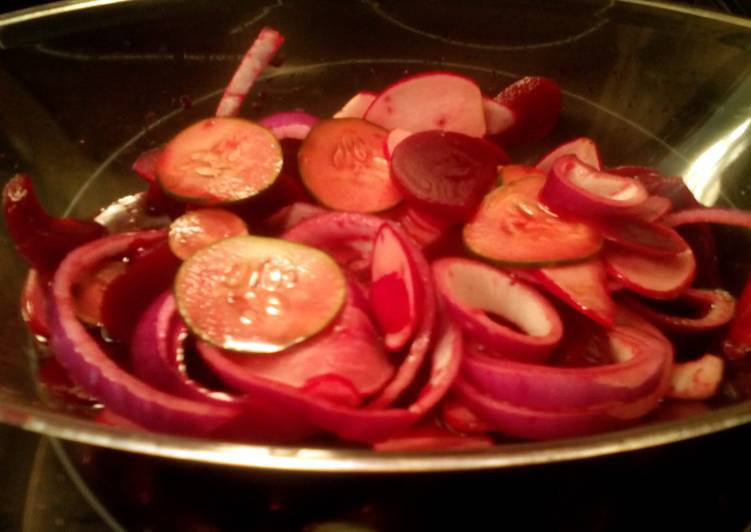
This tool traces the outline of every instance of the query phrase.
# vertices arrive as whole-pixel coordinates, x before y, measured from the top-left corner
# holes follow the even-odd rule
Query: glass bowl
[[[4,183],[17,171],[31,172],[43,202],[53,213],[90,217],[102,206],[143,187],[129,167],[141,151],[160,144],[185,125],[210,114],[241,55],[262,26],[273,26],[286,36],[281,65],[267,70],[242,111],[248,118],[297,107],[321,116],[330,115],[358,89],[379,90],[405,74],[429,70],[451,70],[470,75],[490,95],[524,74],[544,75],[558,80],[564,91],[564,113],[553,135],[532,147],[512,153],[518,161],[530,160],[573,135],[596,138],[607,165],[634,164],[654,166],[667,174],[682,175],[700,202],[750,208],[751,166],[751,21],[674,5],[639,1],[478,1],[460,4],[435,0],[395,1],[311,2],[300,0],[206,2],[163,0],[58,2],[0,17],[0,176]],[[35,351],[19,315],[18,297],[26,268],[15,253],[3,225],[0,258],[3,289],[0,298],[0,421],[66,440],[155,456],[260,469],[353,473],[475,470],[554,462],[612,454],[676,442],[751,422],[751,400],[719,405],[711,411],[671,421],[651,419],[629,430],[549,442],[500,444],[483,451],[404,453],[378,453],[359,448],[251,445],[124,430],[95,423],[76,410],[46,398],[35,382]],[[718,231],[723,271],[737,290],[751,265],[749,236],[740,231]]]

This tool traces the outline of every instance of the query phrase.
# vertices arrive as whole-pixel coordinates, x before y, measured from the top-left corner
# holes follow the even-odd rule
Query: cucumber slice
[[[386,130],[361,119],[353,118],[323,120],[313,127],[303,142],[298,153],[299,169],[304,184],[315,198],[325,206],[335,210],[367,213],[387,210],[401,201],[401,194],[392,181],[388,162],[384,156],[383,149],[388,134]]]
[[[474,216],[463,228],[464,244],[476,255],[498,263],[520,267],[527,267],[572,263],[585,260],[598,253],[602,245],[602,238],[598,232],[587,224],[561,218],[542,207],[537,198],[546,179],[535,177],[529,177],[495,189],[486,195]]]
[[[166,145],[157,163],[156,172],[158,181],[167,194],[180,200],[202,205],[215,205],[242,201],[258,194],[273,184],[281,171],[283,159],[281,146],[271,131],[250,121],[234,118],[210,118],[199,122],[183,130]]]
[[[196,252],[183,263],[176,277],[175,292],[179,312],[192,331],[204,341],[221,348],[236,351],[258,353],[274,353],[307,339],[325,328],[336,316],[344,303],[347,289],[344,274],[333,259],[320,250],[285,240],[252,236],[238,236],[217,242]]]

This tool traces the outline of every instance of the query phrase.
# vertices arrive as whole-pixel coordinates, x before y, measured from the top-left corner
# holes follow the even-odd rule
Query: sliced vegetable
[[[698,359],[676,364],[672,371],[670,385],[667,395],[673,398],[695,400],[701,400],[713,397],[717,392],[721,383],[724,369],[724,363],[721,357],[708,353]]]
[[[508,120],[498,111],[491,113],[492,119],[488,127],[488,134],[497,136],[504,146],[513,146],[532,143],[545,137],[552,131],[559,118],[561,110],[561,89],[555,81],[543,77],[529,76],[521,79],[503,89],[494,99],[499,105],[508,110],[512,120]],[[486,119],[488,115],[486,106]]]
[[[575,155],[565,155],[556,159],[549,171],[547,179],[540,193],[540,199],[555,212],[573,214],[581,216],[607,216],[622,215],[645,201],[649,195],[642,184],[635,180],[605,173],[581,161]]]
[[[280,140],[287,139],[294,139],[301,140],[305,138],[312,127],[319,122],[318,117],[312,115],[301,111],[292,111],[276,113],[259,120],[258,124],[271,130],[275,137]]]
[[[627,288],[639,294],[655,299],[672,299],[680,295],[691,285],[696,273],[696,262],[693,254],[690,249],[676,255],[667,257],[655,257],[638,253],[613,244],[608,244],[603,250],[602,259],[608,273],[623,284]]]
[[[67,218],[63,219],[53,217],[46,213],[37,198],[30,177],[26,174],[17,174],[4,185],[2,198],[3,214],[8,233],[20,255],[35,269],[46,272],[53,270],[69,252],[86,243],[106,235],[106,229],[98,223]]]
[[[349,100],[345,104],[342,108],[333,115],[333,118],[364,118],[365,114],[377,96],[374,92],[362,91],[357,93]]]
[[[431,424],[412,428],[404,433],[395,436],[385,441],[374,444],[373,449],[380,452],[412,452],[446,450],[461,450],[484,449],[492,446],[493,442],[489,437],[482,435],[461,435],[447,431]]]
[[[365,115],[365,119],[388,130],[399,128],[414,132],[436,129],[461,133],[471,136],[480,137],[485,136],[486,130],[482,94],[478,87],[472,80],[456,74],[444,72],[429,72],[403,78],[387,88],[375,99]]]
[[[390,178],[388,162],[383,155],[383,147],[386,141],[387,131],[363,120],[352,118],[322,120],[313,128],[305,139],[298,153],[299,167],[303,182],[317,200],[329,208],[346,211],[361,212],[376,212],[388,209],[400,202],[401,195]]]
[[[686,209],[671,213],[665,216],[662,221],[665,224],[674,227],[690,224],[705,223],[714,223],[751,229],[751,213],[736,209],[714,208],[698,208],[694,209]]]
[[[413,133],[409,131],[401,129],[395,129],[390,131],[386,139],[384,147],[384,153],[387,159],[391,159],[393,155],[394,150],[399,144]]]
[[[490,346],[506,357],[529,362],[541,362],[547,358],[562,337],[563,327],[556,311],[543,296],[533,288],[514,279],[509,275],[489,265],[462,258],[445,258],[434,262],[432,267],[437,289],[446,304],[447,310],[467,334]]]
[[[162,151],[162,147],[161,146],[144,151],[140,154],[132,165],[132,170],[136,172],[141,177],[146,181],[150,183],[156,181],[156,166]]]
[[[747,281],[737,302],[735,314],[732,323],[723,343],[723,354],[730,360],[735,360],[742,359],[751,349],[751,282]]]
[[[48,316],[48,306],[49,308],[48,295],[49,281],[46,277],[41,275],[38,271],[31,269],[28,273],[24,282],[20,298],[20,304],[21,316],[31,332],[38,337],[45,339],[49,337],[50,331]]]
[[[494,154],[485,141],[458,133],[430,130],[411,135],[399,143],[392,154],[391,169],[394,181],[409,203],[440,216],[445,216],[455,219],[464,219],[471,215],[485,194],[496,180],[497,166]]]
[[[230,211],[214,208],[205,208],[189,211],[172,222],[169,228],[169,247],[178,258],[185,260],[198,250],[211,244],[230,237],[248,234],[247,227],[242,219]]]
[[[512,183],[529,177],[546,178],[546,173],[543,172],[534,167],[515,164],[508,164],[500,167],[499,178],[499,185],[507,185]]]
[[[598,170],[602,168],[600,157],[597,147],[594,141],[585,137],[581,137],[560,145],[543,157],[534,167],[545,173],[549,172],[555,162],[561,157],[568,155],[574,155],[582,162]]]
[[[112,282],[126,271],[127,265],[121,258],[95,265],[93,271],[82,272],[73,287],[74,303],[77,317],[84,322],[96,326],[102,325],[102,304],[106,290]]]
[[[282,165],[282,151],[278,141],[269,130],[250,121],[234,118],[213,118],[203,120],[181,131],[165,146],[157,164],[156,171],[159,183],[168,194],[181,200],[203,205],[212,205],[242,201],[252,197],[269,188],[279,175]]]
[[[541,266],[584,261],[598,253],[602,244],[602,239],[599,233],[587,224],[562,218],[551,213],[540,205],[537,196],[544,183],[544,179],[533,177],[518,181],[491,191],[483,200],[473,217],[464,227],[463,235],[466,246],[475,254],[498,263],[515,266]]]
[[[227,350],[256,353],[274,353],[301,342],[321,331],[334,319],[344,303],[347,290],[343,272],[328,255],[316,249],[283,240],[251,236],[240,236],[220,241],[198,251],[183,263],[175,279],[175,290],[178,308],[192,332],[208,343]]]
[[[422,294],[418,292],[422,287],[418,279],[417,267],[412,258],[404,237],[395,231],[392,226],[384,224],[375,236],[371,267],[370,301],[374,315],[384,334],[384,344],[387,349],[395,352],[401,350],[412,338],[417,327],[421,310]]]
[[[633,250],[638,253],[658,257],[665,257],[672,256],[685,252],[690,249],[689,245],[676,231],[661,223],[650,222],[635,218],[616,217],[600,219],[592,221],[605,239],[615,243],[624,248]]]

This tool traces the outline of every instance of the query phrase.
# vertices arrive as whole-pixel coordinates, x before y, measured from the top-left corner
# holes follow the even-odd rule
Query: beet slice
[[[395,182],[408,201],[427,212],[448,216],[454,219],[464,219],[472,214],[486,192],[491,188],[497,177],[496,157],[487,143],[479,139],[458,133],[431,130],[413,134],[401,141],[394,150],[391,161],[391,169]]]

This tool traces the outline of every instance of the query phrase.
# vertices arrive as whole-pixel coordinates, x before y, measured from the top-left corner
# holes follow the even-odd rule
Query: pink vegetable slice
[[[322,120],[308,134],[298,152],[298,163],[303,182],[314,197],[325,206],[337,210],[357,212],[376,212],[389,209],[401,201],[401,194],[391,180],[388,163],[383,154],[383,147],[386,141],[387,131],[364,120],[352,118]]]
[[[126,253],[134,242],[155,242],[164,239],[163,232],[148,232],[115,235],[81,246],[67,256],[58,269],[53,280],[50,318],[52,330],[51,345],[56,357],[76,384],[100,400],[116,413],[122,415],[151,430],[188,434],[208,434],[238,415],[238,409],[228,406],[221,406],[177,397],[154,388],[127,373],[111,360],[76,317],[72,304],[72,287],[78,273],[103,260],[111,259]]]
[[[248,233],[246,224],[240,217],[229,211],[215,208],[203,208],[189,211],[172,222],[169,229],[169,247],[178,258],[185,260],[198,250],[211,244],[230,237],[244,235]]]
[[[698,359],[676,364],[672,371],[670,385],[667,395],[673,398],[695,400],[704,400],[713,397],[717,392],[722,381],[724,369],[724,362],[721,357],[708,353]]]
[[[452,433],[433,424],[414,427],[403,433],[373,445],[374,450],[381,452],[409,452],[451,450],[471,450],[492,447],[493,442],[489,437],[481,435],[463,435]]]
[[[735,299],[728,292],[718,289],[713,290],[689,288],[679,295],[676,302],[683,307],[688,307],[694,311],[691,316],[677,314],[658,309],[633,297],[624,297],[624,303],[659,327],[664,330],[684,333],[701,332],[717,329],[729,323],[735,315]]]
[[[429,72],[407,77],[386,88],[373,102],[363,118],[390,131],[397,128],[417,132],[436,129],[461,133],[479,138],[485,135],[486,130],[481,91],[471,79],[451,73],[441,72]]]
[[[358,396],[364,398],[369,397],[380,391],[392,376],[394,369],[381,345],[380,340],[371,320],[363,309],[355,304],[354,288],[350,288],[348,300],[337,319],[325,330],[309,340],[273,355],[261,357],[249,357],[243,354],[224,352],[224,356],[228,358],[245,372],[300,389],[309,386],[311,382],[326,376],[334,376],[350,385]]]
[[[509,107],[492,98],[483,97],[482,105],[486,124],[486,134],[489,136],[497,135],[509,130],[513,127],[515,120],[515,114]]]
[[[422,288],[418,278],[418,272],[403,236],[397,233],[391,226],[384,224],[377,233],[374,241],[371,268],[370,303],[375,317],[385,335],[384,344],[389,351],[399,351],[410,341],[415,332],[421,311],[420,305],[423,295],[418,291]]]
[[[333,115],[333,118],[364,118],[365,114],[377,96],[374,92],[362,91],[355,94],[351,99],[346,102],[342,108]]]
[[[497,165],[495,155],[486,141],[459,133],[431,130],[413,134],[400,142],[393,152],[391,160],[391,170],[394,181],[409,203],[428,212],[454,219],[465,219],[472,214],[483,197],[493,185],[497,177]]]
[[[579,216],[606,216],[621,215],[644,202],[648,198],[648,193],[642,184],[636,180],[605,173],[581,161],[575,155],[565,155],[556,159],[549,171],[547,180],[540,193],[540,199],[554,211],[575,214]]]
[[[598,170],[602,168],[600,156],[596,145],[594,141],[585,137],[581,137],[560,145],[542,158],[535,166],[539,170],[546,173],[550,171],[556,161],[560,158],[567,155],[574,155],[582,162]]]
[[[254,196],[270,187],[278,177],[282,166],[282,151],[278,141],[268,129],[248,121],[236,118],[213,118],[203,120],[181,131],[164,148],[158,162],[156,171],[159,184],[168,194],[181,200],[203,205],[212,205],[242,201]]]
[[[529,177],[492,190],[483,200],[473,217],[463,228],[464,241],[470,251],[486,259],[508,266],[543,266],[576,262],[587,260],[598,253],[602,244],[602,238],[599,233],[587,224],[559,217],[544,208],[537,197],[546,180],[538,177]]]
[[[31,332],[41,338],[48,338],[50,334],[50,329],[48,317],[48,312],[49,302],[48,291],[49,281],[46,276],[43,277],[37,270],[31,269],[27,275],[22,288],[20,299],[21,316]]]
[[[263,221],[263,226],[269,230],[273,234],[279,234],[285,232],[304,220],[330,211],[320,206],[311,203],[301,202],[294,202],[280,209]]]
[[[399,144],[413,133],[407,130],[399,129],[395,129],[390,131],[386,139],[384,147],[384,153],[387,159],[391,159],[394,151]]]
[[[258,124],[269,129],[278,140],[291,139],[301,140],[306,137],[312,127],[319,122],[319,118],[303,111],[289,111],[276,113],[259,120]]]
[[[667,225],[674,227],[690,224],[705,223],[710,223],[734,226],[751,229],[751,213],[736,209],[714,208],[698,208],[694,209],[687,209],[675,212],[668,215],[663,218],[662,222]]]
[[[511,120],[506,120],[497,109],[493,116],[493,120],[488,127],[488,134],[497,136],[504,146],[513,146],[532,143],[545,137],[552,131],[559,118],[561,110],[561,89],[555,81],[544,77],[528,76],[517,81],[503,89],[494,99],[498,104],[508,110],[511,116]]]
[[[555,308],[535,289],[514,279],[509,275],[489,265],[462,258],[445,258],[434,262],[432,267],[437,289],[446,304],[447,310],[467,334],[490,346],[509,358],[530,362],[543,362],[562,338],[563,328]]]
[[[157,178],[156,175],[156,166],[162,151],[162,146],[147,150],[141,153],[133,164],[132,169],[141,177],[148,182],[155,182]]]
[[[544,268],[535,270],[533,274],[538,282],[548,291],[573,308],[605,327],[610,327],[614,324],[615,305],[606,287],[606,273],[599,259],[595,259],[576,264]]]
[[[627,215],[634,218],[638,218],[648,222],[653,222],[658,220],[672,210],[672,202],[667,198],[655,195],[650,195],[642,204],[630,209]]]
[[[696,262],[693,253],[690,249],[670,257],[655,257],[638,253],[610,243],[603,250],[602,259],[608,273],[630,290],[653,299],[673,299],[685,291],[693,282],[696,272]]]
[[[673,256],[688,250],[690,245],[676,231],[661,223],[651,222],[635,218],[616,217],[603,219],[592,220],[592,222],[605,239],[613,242],[624,248],[633,250],[638,253],[657,257],[664,256]]]
[[[183,263],[175,278],[175,290],[179,312],[192,331],[203,340],[224,349],[256,353],[270,353],[277,352],[306,339],[322,330],[334,319],[344,303],[347,291],[344,275],[333,259],[319,250],[284,240],[250,236],[241,236],[223,240],[198,251]]]
[[[271,28],[263,28],[246,53],[224,92],[215,113],[217,117],[230,117],[237,116],[243,101],[258,77],[270,62],[284,41],[283,35]]]

